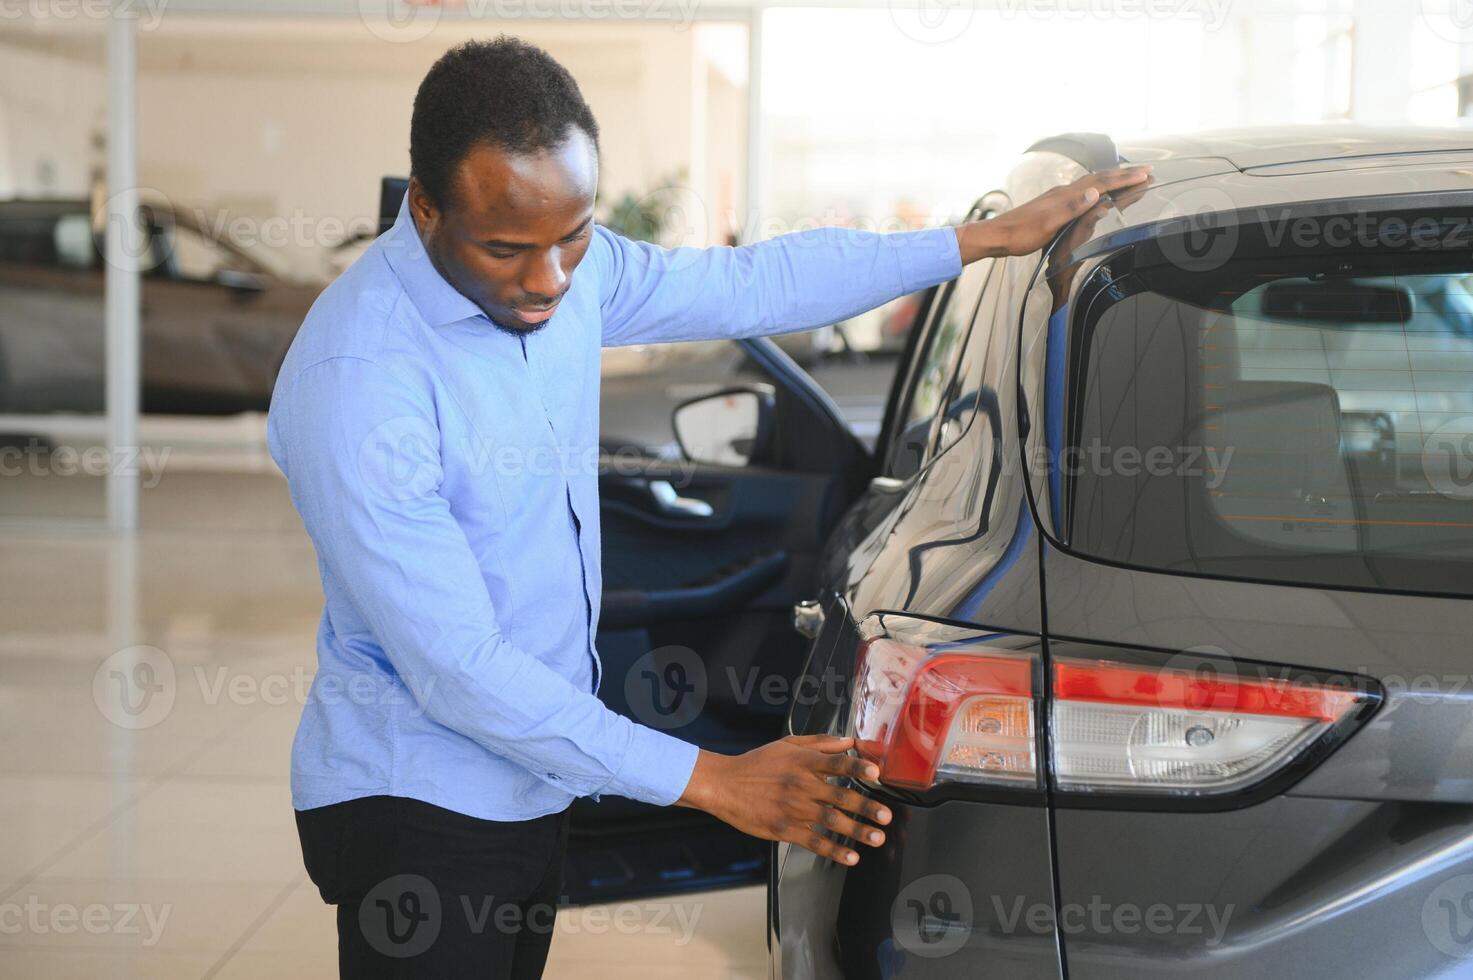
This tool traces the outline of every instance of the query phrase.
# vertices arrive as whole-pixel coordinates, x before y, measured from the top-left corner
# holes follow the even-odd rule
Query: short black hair
[[[419,86],[413,105],[410,138],[411,171],[438,208],[450,203],[453,173],[470,150],[478,145],[491,145],[520,154],[556,149],[567,140],[571,126],[581,128],[598,148],[598,126],[572,75],[547,52],[512,36],[502,35],[490,41],[469,41],[449,50],[435,62]]]

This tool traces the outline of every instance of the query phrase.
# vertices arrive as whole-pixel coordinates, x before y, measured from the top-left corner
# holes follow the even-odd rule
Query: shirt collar
[[[382,239],[386,258],[419,313],[430,326],[443,326],[469,318],[484,316],[483,312],[476,304],[453,287],[435,268],[425,249],[409,209],[409,195],[405,193],[395,222]]]

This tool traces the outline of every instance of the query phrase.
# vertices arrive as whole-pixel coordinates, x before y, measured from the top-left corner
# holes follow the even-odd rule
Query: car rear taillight
[[[1045,751],[1050,787],[1064,795],[1202,798],[1232,795],[1262,787],[1300,761],[1307,765],[1343,741],[1380,701],[1379,688],[1362,677],[1363,686],[1275,676],[1275,667],[1238,664],[1226,658],[1191,657],[1195,670],[1185,670],[1149,651],[1132,651],[1127,661],[1063,655],[1053,658],[1049,725],[1040,740],[1043,712],[1037,639],[971,630],[907,616],[876,614],[862,622],[850,718],[858,753],[880,766],[880,783],[899,789],[925,791],[946,783],[1034,791],[1043,785]]]
[[[1266,780],[1327,736],[1353,724],[1359,710],[1373,695],[1344,686],[1268,678],[1235,676],[1225,661],[1221,670],[1186,671],[1099,660],[1059,660],[1053,664],[1053,701],[1049,743],[1054,786],[1061,791],[1112,792],[1198,796],[1230,793]]]
[[[1035,660],[1030,655],[989,643],[987,635],[889,615],[866,620],[857,667],[852,720],[859,754],[879,765],[881,783],[908,789],[927,789],[943,781],[1037,788],[1039,780],[1034,697]]]

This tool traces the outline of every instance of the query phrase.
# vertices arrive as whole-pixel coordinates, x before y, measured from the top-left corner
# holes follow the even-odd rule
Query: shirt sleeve
[[[792,233],[751,245],[667,249],[648,243],[631,241],[598,225],[592,249],[600,267],[604,346],[695,340],[732,339],[811,329],[841,321],[904,295],[957,277],[962,267],[955,230],[950,227],[911,232],[881,233],[832,227]]]
[[[440,441],[432,399],[383,366],[365,359],[339,356],[306,368],[278,397],[272,413],[273,450],[288,478],[290,493],[323,564],[343,586],[391,664],[430,718],[577,796],[607,792],[659,805],[670,805],[682,795],[695,764],[698,747],[619,715],[505,637],[475,556],[439,487],[441,479]]]

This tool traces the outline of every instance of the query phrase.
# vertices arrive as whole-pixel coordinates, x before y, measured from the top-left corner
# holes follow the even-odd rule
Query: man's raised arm
[[[810,329],[841,321],[903,295],[955,278],[965,264],[985,257],[1029,254],[1042,248],[1067,224],[1084,215],[1109,209],[1108,193],[1143,183],[1150,175],[1149,167],[1128,167],[1095,174],[1049,192],[990,220],[921,231],[881,233],[831,227],[787,234],[749,246],[669,249],[627,239],[597,227],[590,254],[600,273],[604,345],[740,338]]]

